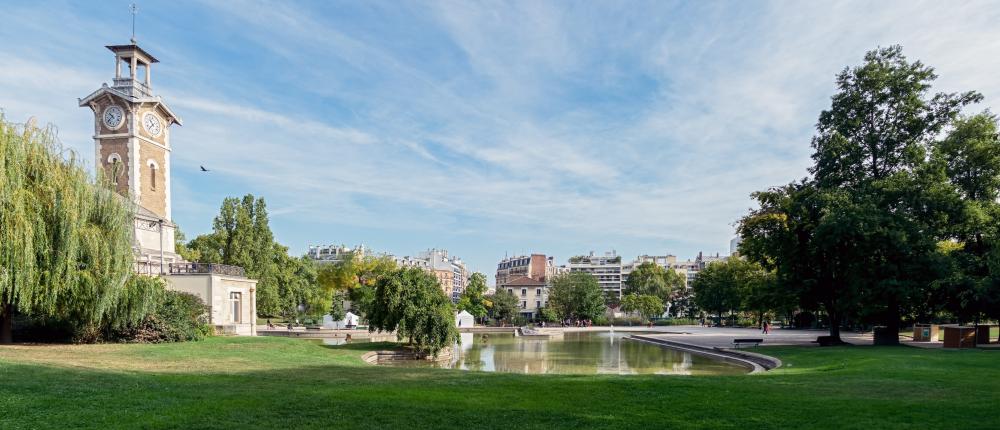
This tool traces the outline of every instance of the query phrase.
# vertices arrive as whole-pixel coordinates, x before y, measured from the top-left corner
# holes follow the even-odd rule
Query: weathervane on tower
[[[137,42],[135,36],[135,20],[138,10],[136,3],[131,3],[129,7],[130,12],[131,16],[132,30],[131,42],[134,46]]]

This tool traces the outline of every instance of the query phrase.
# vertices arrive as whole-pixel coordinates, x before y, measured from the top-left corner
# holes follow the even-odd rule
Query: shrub
[[[165,291],[160,302],[152,314],[148,315],[141,323],[112,331],[106,340],[126,342],[149,343],[174,342],[200,340],[207,336],[214,334],[214,328],[207,324],[207,316],[208,308],[200,298],[192,294],[175,291]]]
[[[690,325],[700,325],[700,320],[693,318],[672,318],[670,319],[663,319],[654,321],[654,325],[659,326],[667,326]]]

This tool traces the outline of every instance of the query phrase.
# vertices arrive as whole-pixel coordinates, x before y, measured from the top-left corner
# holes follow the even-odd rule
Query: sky
[[[562,262],[573,255],[614,250],[626,258],[647,254],[693,258],[699,251],[727,254],[735,222],[753,206],[750,193],[805,177],[810,161],[810,141],[819,112],[829,106],[836,74],[879,46],[902,44],[905,54],[937,69],[936,92],[979,90],[986,100],[966,112],[995,108],[1000,92],[1000,2],[852,1],[848,2],[748,1],[626,1],[414,2],[394,1],[137,1],[136,34],[139,45],[162,61],[152,67],[152,88],[185,122],[171,131],[173,219],[189,237],[208,232],[223,198],[251,193],[266,198],[276,239],[300,255],[312,244],[358,244],[402,256],[433,247],[446,249],[489,276],[503,256],[543,252]],[[113,78],[113,56],[104,45],[129,43],[129,1],[73,2],[0,0],[0,106],[8,120],[22,122],[31,117],[57,127],[62,143],[93,164],[92,114],[76,102]]]

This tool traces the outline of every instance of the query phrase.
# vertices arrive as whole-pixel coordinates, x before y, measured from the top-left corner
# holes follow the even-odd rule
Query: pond
[[[483,334],[461,333],[461,345],[455,345],[455,353],[449,362],[408,361],[391,364],[397,366],[415,366],[438,367],[491,372],[502,372],[532,374],[622,374],[701,375],[728,375],[747,374],[748,368],[648,343],[624,339],[630,333],[614,332],[576,332],[565,334],[563,338],[544,339],[500,334]]]

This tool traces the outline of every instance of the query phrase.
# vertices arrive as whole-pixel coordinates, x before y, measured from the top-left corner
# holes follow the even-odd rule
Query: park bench
[[[739,349],[741,345],[746,344],[753,344],[755,347],[764,342],[762,338],[737,338],[732,341],[733,345],[734,345]]]

